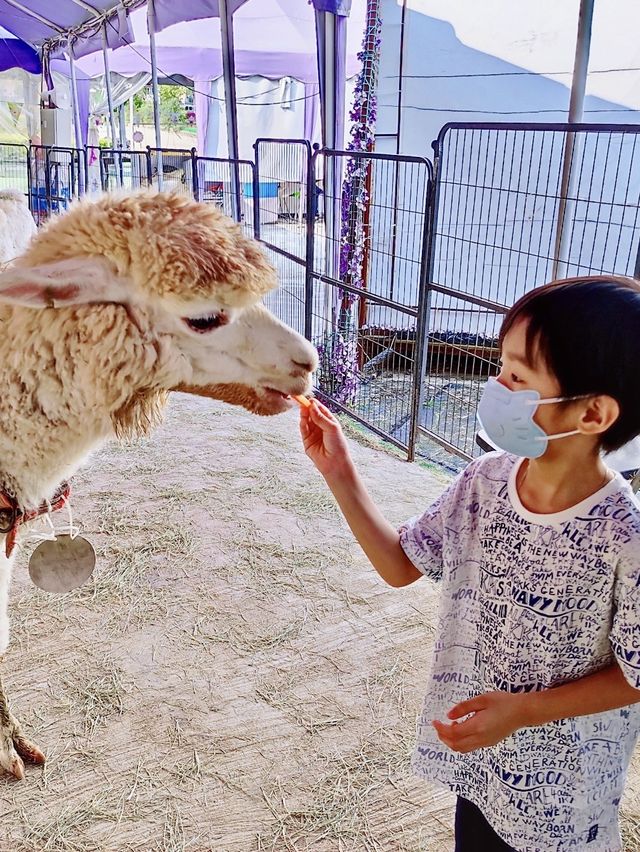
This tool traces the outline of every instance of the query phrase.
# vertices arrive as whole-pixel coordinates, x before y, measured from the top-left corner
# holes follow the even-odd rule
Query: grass
[[[96,823],[114,823],[117,827],[122,815],[122,801],[115,802],[106,792],[101,792],[76,803],[67,805],[63,804],[53,813],[39,821],[30,822],[27,812],[23,812],[23,820],[26,826],[25,836],[21,844],[23,850],[31,852],[99,852],[104,849],[103,841],[90,836],[95,833]]]
[[[371,824],[371,814],[376,813],[389,788],[397,791],[397,780],[405,771],[411,745],[411,738],[379,729],[365,736],[348,753],[334,755],[326,761],[311,791],[311,800],[302,807],[295,805],[295,792],[286,790],[278,780],[269,788],[261,791],[272,817],[271,832],[259,834],[257,845],[259,850],[297,850],[311,848],[306,845],[309,841],[330,843],[327,848],[379,850],[385,848],[379,841]]]
[[[104,658],[95,669],[92,665],[74,667],[73,676],[67,678],[64,683],[70,702],[70,709],[76,711],[81,717],[86,735],[90,737],[98,727],[104,725],[111,717],[123,715],[124,709],[124,698],[131,688],[126,682],[123,672],[110,658]]]

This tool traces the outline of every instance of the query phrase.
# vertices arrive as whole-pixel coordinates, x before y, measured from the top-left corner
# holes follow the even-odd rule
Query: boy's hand
[[[318,401],[313,399],[309,408],[300,408],[300,430],[304,447],[306,453],[323,476],[339,475],[349,470],[352,464],[347,444],[338,421],[327,408]]]
[[[447,714],[449,719],[455,720],[473,713],[471,717],[459,723],[446,724],[436,720],[432,722],[440,740],[454,751],[464,753],[485,747],[494,745],[525,725],[525,717],[523,710],[526,695],[495,691],[480,695],[455,705]]]

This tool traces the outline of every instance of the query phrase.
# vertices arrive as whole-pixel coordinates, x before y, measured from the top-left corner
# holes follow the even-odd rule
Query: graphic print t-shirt
[[[622,848],[618,826],[618,806],[629,761],[640,725],[640,704],[519,730],[494,746],[464,754],[454,753],[439,741],[430,720],[446,720],[446,712],[457,702],[488,691],[525,692],[545,689],[583,677],[617,661],[630,685],[640,690],[640,505],[620,475],[580,504],[557,514],[535,515],[520,503],[515,482],[520,460],[505,453],[493,453],[473,462],[427,512],[401,527],[401,547],[423,574],[442,583],[437,637],[423,710],[419,717],[413,767],[420,776],[443,783],[478,806],[497,833],[519,852],[619,852]]]

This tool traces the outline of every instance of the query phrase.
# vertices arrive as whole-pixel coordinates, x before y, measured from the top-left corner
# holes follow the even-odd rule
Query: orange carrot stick
[[[303,395],[292,395],[292,397],[301,407],[305,407],[307,408],[311,407],[311,402],[308,398]]]

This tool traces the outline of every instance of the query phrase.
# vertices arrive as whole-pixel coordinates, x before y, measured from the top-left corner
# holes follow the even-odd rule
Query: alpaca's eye
[[[194,318],[185,318],[184,321],[191,330],[200,333],[206,333],[216,329],[227,323],[227,318],[222,312]]]

